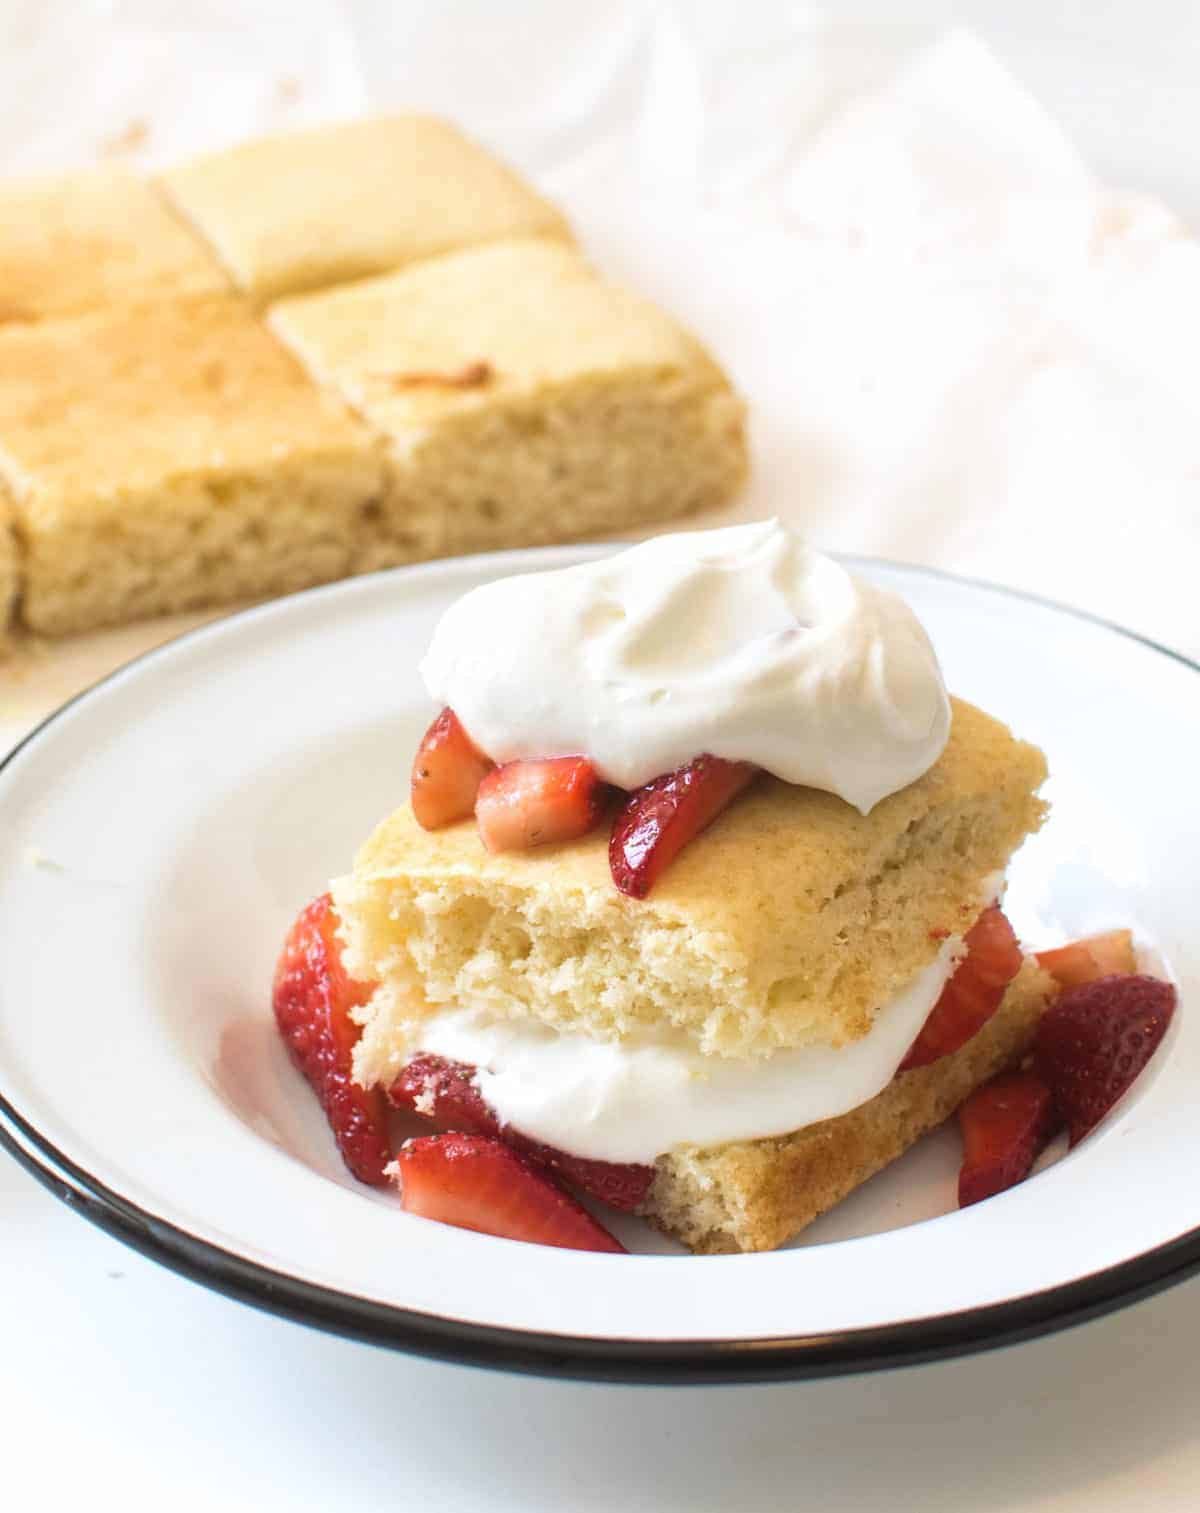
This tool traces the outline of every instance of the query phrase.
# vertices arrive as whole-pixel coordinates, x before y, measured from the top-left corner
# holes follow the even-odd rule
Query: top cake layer
[[[482,1005],[499,1016],[526,1017],[608,1039],[674,1024],[711,1053],[744,1058],[813,1042],[844,1043],[866,1034],[877,1011],[932,961],[945,934],[966,930],[980,909],[986,884],[1043,816],[1036,790],[1046,775],[1043,754],[967,703],[955,701],[951,734],[943,755],[928,774],[863,815],[832,795],[763,778],[681,853],[645,901],[627,899],[611,883],[604,827],[570,846],[489,856],[470,821],[432,834],[420,829],[406,805],[384,821],[362,849],[351,876],[334,885],[353,975],[382,984],[367,1009],[355,1072],[365,1081],[385,1080],[403,1065],[415,1022],[438,1005]]]
[[[561,214],[506,167],[443,120],[415,115],[394,115],[257,139],[182,165],[164,175],[165,189],[211,243],[239,286],[259,302],[367,276],[459,248],[508,237],[533,235],[571,239],[570,229]]]
[[[175,214],[152,185],[126,174],[99,171],[0,187],[0,322],[26,322],[157,300],[186,298],[229,291],[229,281],[203,241]]]

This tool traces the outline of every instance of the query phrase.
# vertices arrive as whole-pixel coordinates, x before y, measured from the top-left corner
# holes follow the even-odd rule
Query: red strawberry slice
[[[997,904],[986,908],[964,938],[967,954],[946,984],[938,1000],[898,1070],[903,1071],[926,1065],[956,1051],[977,1033],[998,1008],[1007,987],[1019,970],[1024,956],[1007,919]]]
[[[1071,1146],[1078,1144],[1123,1096],[1151,1058],[1169,1027],[1177,1003],[1174,985],[1146,975],[1113,975],[1064,990],[1046,1011],[1039,1024],[1034,1051],[1034,1067],[1051,1087],[1057,1106],[1068,1126]]]
[[[459,1132],[499,1136],[516,1149],[591,1196],[624,1211],[637,1211],[644,1199],[655,1174],[653,1167],[635,1163],[613,1163],[574,1156],[534,1141],[509,1126],[502,1126],[490,1106],[485,1102],[475,1082],[475,1069],[467,1064],[424,1053],[408,1063],[386,1094],[394,1106],[430,1119],[435,1124]]]
[[[445,708],[430,725],[417,751],[411,775],[411,802],[414,815],[422,827],[432,831],[471,816],[474,810],[476,796],[481,782],[494,765],[474,744],[451,709]]]
[[[376,1186],[385,1183],[384,1168],[391,1158],[385,1098],[379,1089],[362,1089],[351,1080],[351,1056],[361,1033],[349,1012],[369,1000],[373,987],[352,980],[343,968],[337,915],[327,893],[306,906],[289,932],[273,978],[273,1006],[278,1027],[291,1054],[319,1098],[347,1167],[359,1180]]]
[[[510,1239],[565,1248],[624,1253],[624,1248],[573,1198],[531,1160],[494,1136],[451,1133],[424,1137],[406,1143],[394,1163],[402,1189],[402,1205],[408,1212],[466,1229]]]
[[[541,760],[514,761],[493,769],[480,783],[475,802],[475,811],[481,837],[489,852],[520,850],[572,840],[590,831],[601,817],[605,791],[591,762],[581,757],[561,757]]]
[[[1136,967],[1131,930],[1119,929],[1074,941],[1062,947],[1036,953],[1036,960],[1064,987],[1071,987],[1109,975],[1135,973]]]
[[[425,1052],[411,1059],[387,1090],[387,1098],[394,1107],[427,1118],[445,1128],[462,1133],[499,1135],[501,1126],[494,1112],[482,1097],[475,1082],[475,1067]]]
[[[1060,1127],[1051,1089],[1033,1072],[1013,1072],[996,1077],[976,1090],[959,1108],[958,1117],[964,1141],[964,1158],[959,1177],[958,1200],[961,1209],[1024,1181],[1035,1159]]]
[[[704,754],[687,764],[631,793],[614,820],[609,849],[610,868],[617,888],[629,897],[644,898],[681,849],[708,825],[761,771],[750,763],[726,761]]]

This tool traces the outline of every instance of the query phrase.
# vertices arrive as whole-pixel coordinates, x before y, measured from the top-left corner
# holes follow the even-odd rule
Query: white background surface
[[[0,1475],[15,1507],[142,1505],[260,1507],[597,1508],[1068,1509],[1195,1508],[1200,1490],[1200,1437],[1194,1422],[1200,1281],[1069,1334],[989,1356],[886,1376],[771,1388],[635,1389],[554,1384],[437,1366],[321,1337],[222,1300],[155,1267],[89,1229],[7,1162],[0,1165],[0,1286],[4,1368],[0,1374]],[[146,164],[262,126],[351,113],[397,97],[452,113],[568,198],[602,261],[634,276],[717,338],[728,327],[728,300],[704,310],[705,281],[679,277],[640,249],[634,230],[663,225],[616,166],[630,161],[622,124],[643,123],[634,153],[649,183],[680,168],[655,159],[661,143],[681,144],[689,87],[696,161],[726,165],[715,181],[725,201],[774,182],[760,152],[829,111],[848,86],[877,84],[913,39],[895,23],[967,21],[1053,114],[1105,182],[1164,195],[1194,225],[1200,223],[1199,13],[1184,3],[841,4],[837,44],[810,46],[810,7],[740,4],[714,33],[708,6],[561,5],[549,34],[532,17],[541,7],[458,5],[448,25],[433,6],[127,4],[62,6],[12,0],[0,10],[0,95],[7,103],[0,167],[27,172],[98,157]],[[1098,525],[1085,497],[1075,513],[1077,553],[1064,533],[1052,555],[1057,594],[1195,649],[1195,601],[1166,590],[1195,559],[1195,493],[1175,494],[1164,513],[1140,495],[1128,512],[1139,529],[1118,539],[1115,513]],[[21,667],[0,685],[5,736],[156,632],[120,633]],[[904,540],[836,510],[817,522],[831,544],[945,561],[947,535],[936,515]],[[746,371],[768,480],[787,480],[785,410]],[[1046,589],[1037,543],[1016,523],[1026,564],[997,537],[991,576]],[[690,88],[683,42],[701,35],[723,64],[713,92]],[[645,116],[646,101],[673,101],[670,124]],[[681,237],[671,251],[682,262],[710,252]],[[949,565],[972,566],[969,541]]]

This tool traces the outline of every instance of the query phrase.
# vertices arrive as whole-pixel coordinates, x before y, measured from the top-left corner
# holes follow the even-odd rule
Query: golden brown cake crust
[[[305,586],[349,571],[353,538],[382,489],[383,466],[376,441],[336,398],[317,391],[290,355],[236,298],[216,297],[0,329],[0,469],[13,498],[24,555],[23,617],[33,628],[54,633]]]
[[[230,282],[202,240],[187,226],[149,183],[127,174],[99,171],[0,187],[0,324],[73,315],[112,306],[228,292]]]
[[[962,933],[979,913],[985,884],[1044,814],[1035,792],[1046,774],[1043,755],[981,711],[956,700],[948,746],[931,771],[863,816],[842,800],[818,791],[762,779],[680,854],[646,901],[631,900],[615,890],[609,870],[605,826],[570,846],[488,856],[471,821],[431,834],[420,829],[406,806],[384,821],[361,850],[351,877],[334,884],[354,975],[379,982],[356,1065],[364,1081],[382,1077],[402,1065],[407,1024],[434,1005],[478,1002],[499,1015],[536,1018],[605,1038],[673,1023],[698,1038],[706,1051],[741,1057],[817,1041],[842,1043],[867,1033],[876,1012],[931,962],[945,933]]]
[[[685,1148],[661,1157],[643,1213],[700,1255],[776,1249],[909,1148],[921,1135],[941,1124],[976,1087],[1017,1060],[1029,1046],[1039,1018],[1054,989],[1054,981],[1029,958],[987,1026],[957,1052],[927,1066],[899,1074],[878,1096],[851,1112],[779,1138],[736,1143],[709,1150]]]
[[[536,239],[509,241],[447,255],[416,267],[321,294],[281,302],[272,310],[271,323],[318,378],[339,385],[346,398],[389,434],[404,438],[454,413],[493,405],[498,399],[551,391],[555,385],[601,374],[652,368],[672,377],[726,385],[724,375],[697,339],[644,298],[604,280],[574,246]]]
[[[570,240],[571,232],[563,216],[512,171],[445,121],[418,115],[392,115],[259,138],[178,166],[163,177],[167,192],[213,246],[241,288],[259,301],[373,275],[464,246],[527,234]]]

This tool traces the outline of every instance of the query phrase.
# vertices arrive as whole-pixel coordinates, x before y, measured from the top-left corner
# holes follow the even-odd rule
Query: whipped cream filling
[[[679,1144],[711,1145],[783,1134],[850,1111],[874,1097],[889,1083],[965,951],[961,937],[951,937],[907,989],[880,1010],[870,1031],[861,1039],[839,1047],[815,1044],[747,1062],[703,1055],[681,1033],[610,1043],[573,1033],[563,1033],[532,1021],[498,1020],[472,1008],[446,1009],[424,1021],[417,1050],[476,1066],[479,1091],[500,1119],[530,1137],[577,1156],[614,1162],[648,1163]]]
[[[857,579],[773,520],[737,527],[662,536],[593,563],[499,580],[469,592],[445,613],[420,669],[432,698],[452,708],[475,743],[495,761],[586,754],[605,780],[631,790],[703,754],[754,763],[786,781],[835,793],[863,812],[922,775],[938,759],[948,736],[951,710],[936,655],[918,619],[899,597]]]

